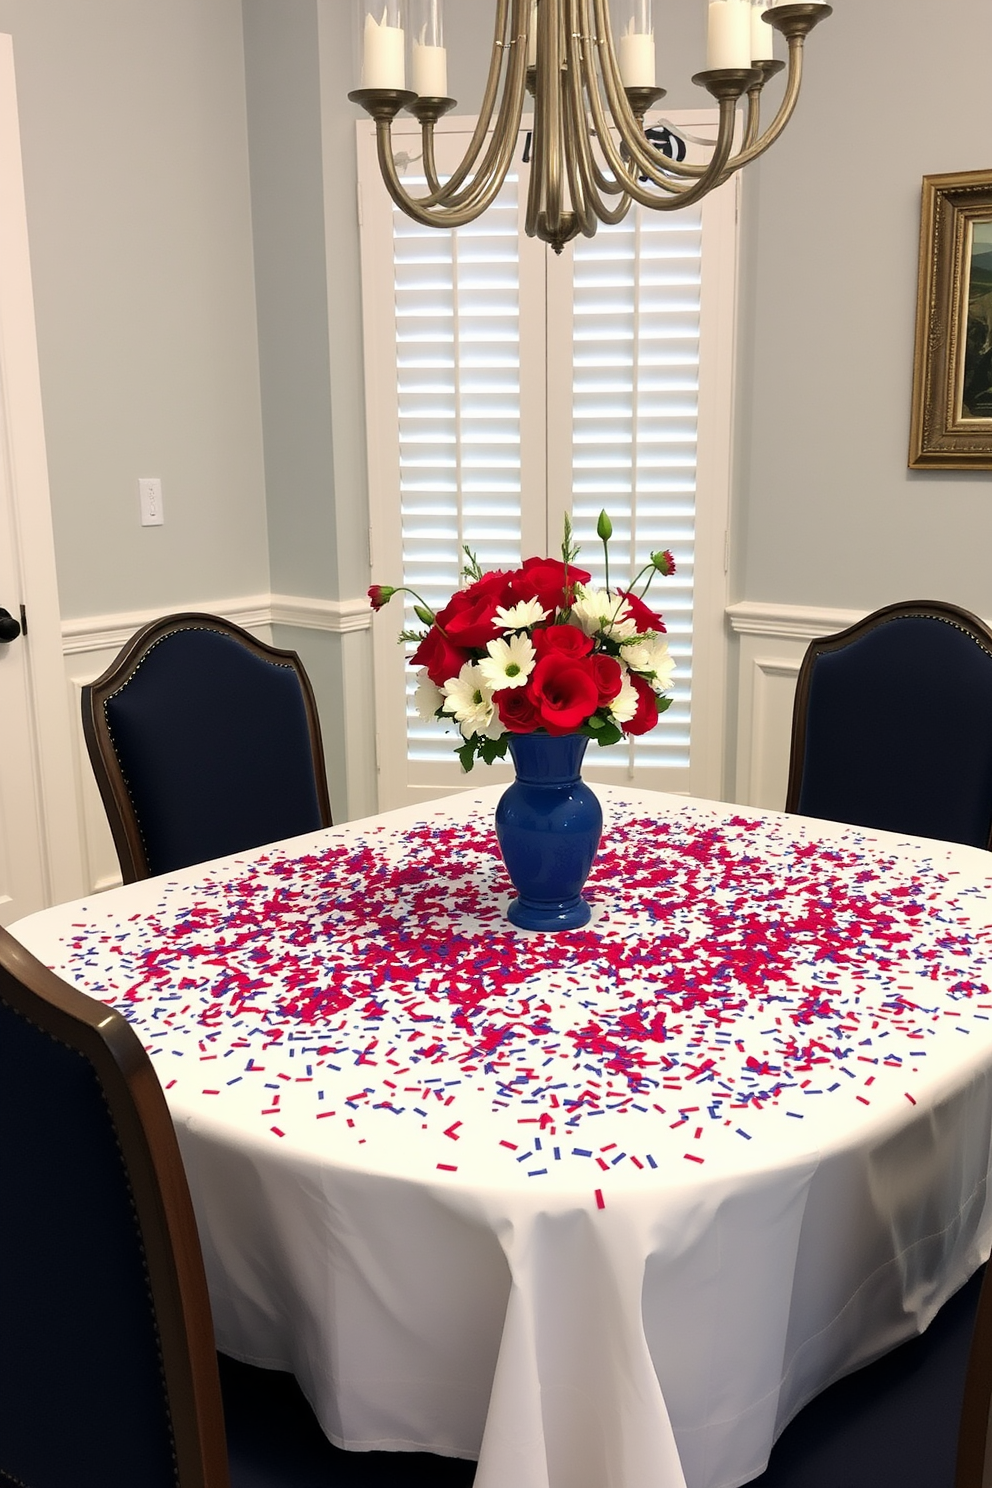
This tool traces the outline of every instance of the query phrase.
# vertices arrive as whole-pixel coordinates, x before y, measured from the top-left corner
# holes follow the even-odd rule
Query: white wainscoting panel
[[[735,799],[742,804],[777,810],[784,809],[788,776],[795,683],[809,640],[840,631],[863,617],[861,611],[778,605],[745,601],[728,607],[727,614],[734,633],[739,637],[739,656]]]

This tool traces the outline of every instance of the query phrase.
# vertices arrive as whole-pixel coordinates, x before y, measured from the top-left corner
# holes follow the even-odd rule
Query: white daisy
[[[644,675],[656,692],[665,692],[671,685],[675,664],[669,652],[667,641],[661,636],[652,632],[631,644],[621,643],[623,660],[631,670]]]
[[[576,585],[576,595],[571,614],[572,623],[576,624],[590,637],[602,632],[617,640],[637,634],[637,626],[633,620],[620,617],[625,613],[626,601],[624,597],[609,593],[605,590],[588,589],[581,585]]]
[[[609,704],[609,712],[613,720],[617,723],[623,723],[631,720],[637,712],[639,699],[638,694],[630,680],[628,673],[624,670],[620,692]]]
[[[467,738],[487,731],[493,719],[492,689],[483,677],[478,666],[471,662],[465,662],[462,667],[457,678],[448,679],[443,686],[445,697],[443,708],[446,713],[452,714],[460,726],[462,735]]]
[[[521,601],[508,608],[496,607],[493,624],[507,632],[527,628],[539,623],[551,613],[543,608],[536,597],[525,601]]]
[[[423,720],[429,722],[435,718],[444,701],[444,696],[429,677],[426,668],[420,668],[416,674],[418,683],[413,700],[418,716]]]
[[[524,686],[533,670],[535,663],[535,648],[527,635],[512,635],[509,640],[496,639],[487,643],[487,656],[478,661],[478,670],[493,691]]]

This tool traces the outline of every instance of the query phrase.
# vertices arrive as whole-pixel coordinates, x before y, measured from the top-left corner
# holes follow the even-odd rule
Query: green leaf
[[[616,743],[623,738],[622,731],[617,725],[611,722],[606,722],[603,729],[596,737],[598,745],[603,748]]]
[[[606,720],[595,714],[588,719],[588,727],[592,730],[597,732],[603,729],[606,725]]]
[[[504,758],[507,752],[509,740],[508,735],[504,734],[496,738],[483,738],[480,744],[479,751],[484,762],[488,765],[493,764],[496,760]]]
[[[673,699],[670,697],[657,698],[658,711],[660,715],[669,709],[672,705]]]
[[[474,765],[475,753],[475,740],[471,739],[455,751],[461,763],[462,768],[465,773],[470,773]]]

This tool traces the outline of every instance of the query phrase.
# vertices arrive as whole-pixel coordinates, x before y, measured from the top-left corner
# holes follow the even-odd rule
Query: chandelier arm
[[[406,191],[399,179],[392,153],[389,120],[377,120],[377,143],[380,168],[392,199],[405,213],[424,225],[442,228],[456,228],[474,220],[492,204],[504,184],[514,153],[522,115],[526,72],[526,46],[511,48],[509,72],[500,105],[499,117],[483,162],[469,186],[453,196],[451,190],[454,176],[439,193],[415,199]],[[513,0],[514,20],[523,22],[525,0]]]
[[[576,24],[571,27],[569,42],[568,95],[573,132],[577,147],[577,172],[580,177],[587,217],[591,210],[588,227],[583,220],[582,231],[587,237],[595,234],[595,218],[606,225],[614,225],[622,221],[631,207],[631,199],[614,177],[606,177],[599,169],[591,143],[582,81],[588,82],[583,53],[583,40]],[[604,194],[619,195],[619,200],[610,208],[603,199]],[[573,12],[580,11],[585,0],[573,0]],[[580,18],[574,14],[573,19],[577,24]],[[573,186],[573,201],[576,194]]]
[[[623,183],[623,189],[643,205],[660,205],[657,195],[643,191],[639,178],[642,173],[656,187],[671,194],[680,203],[686,193],[695,189],[691,182],[680,185],[661,173],[656,163],[657,153],[654,161],[633,159],[635,152],[629,148],[631,142],[624,136],[623,145],[628,152],[626,159],[614,142],[599,90],[594,78],[589,94],[595,132],[607,163],[615,178]]]
[[[459,205],[458,194],[463,183],[473,171],[489,132],[499,90],[499,83],[503,70],[504,54],[512,42],[508,43],[506,39],[507,20],[510,12],[510,0],[497,0],[493,47],[487,81],[476,125],[462,162],[443,186],[432,187],[431,197],[422,199],[423,205]],[[486,175],[485,161],[478,175]],[[427,125],[424,129],[426,162],[426,141]]]
[[[587,113],[584,95],[592,99],[594,91],[597,98],[599,85],[595,67],[595,46],[589,34],[588,0],[576,0],[579,25],[573,28],[570,39],[569,81],[574,97],[574,107],[582,122],[582,131],[575,131],[583,143],[587,189],[592,196],[625,196],[625,182],[612,174],[608,174],[601,168],[591,144],[590,133],[598,137],[594,123],[590,131],[588,120],[591,109]],[[604,216],[596,206],[596,211],[602,221],[619,221],[629,208],[630,203],[628,199],[620,217]],[[611,212],[603,203],[603,212]]]
[[[524,100],[526,88],[526,0],[513,0],[512,28],[516,38],[504,48],[494,48],[494,57],[501,57],[501,51],[508,51],[510,60],[496,123],[482,162],[467,187],[457,190],[475,164],[471,150],[479,132],[477,128],[465,159],[449,182],[429,199],[421,198],[421,205],[433,205],[461,212],[485,196],[486,208],[492,201],[491,182],[497,180],[497,192],[506,180],[524,114]],[[448,225],[447,217],[439,217],[439,227]],[[505,10],[507,0],[500,0]]]
[[[802,81],[804,50],[804,36],[789,36],[789,61],[786,88],[778,110],[771,124],[754,142],[729,161],[725,174],[727,178],[738,170],[763,154],[779,137],[791,118],[797,104]]]
[[[797,104],[802,81],[804,52],[804,35],[790,35],[788,39],[789,57],[785,91],[774,119],[762,135],[756,134],[759,115],[758,98],[755,99],[753,114],[750,107],[752,91],[760,96],[761,86],[748,90],[749,108],[747,126],[743,145],[738,154],[731,157],[718,184],[722,185],[739,170],[763,154],[779,137],[789,122]],[[683,168],[698,177],[705,168],[697,166]],[[755,138],[750,139],[753,118]]]
[[[579,0],[568,0],[567,29],[566,42],[568,61],[563,75],[564,89],[564,112],[567,135],[574,143],[574,148],[565,151],[565,156],[571,201],[579,231],[588,238],[595,236],[599,215],[598,195],[592,176],[589,140],[578,59],[576,29]]]
[[[392,200],[407,216],[425,226],[440,228],[458,228],[476,219],[492,204],[503,185],[512,159],[514,140],[488,180],[483,180],[477,194],[470,200],[455,207],[447,206],[438,207],[430,197],[418,198],[411,197],[400,181],[393,156],[389,120],[376,120],[378,162],[384,182]]]
[[[659,189],[676,192],[682,189],[673,178],[683,177],[697,179],[707,170],[708,166],[691,166],[669,159],[664,168],[664,176],[658,175],[657,152],[647,153],[642,127],[636,117],[624,90],[608,15],[608,0],[587,0],[594,10],[592,31],[597,49],[610,112],[623,142],[640,168]],[[594,63],[589,96],[600,97]],[[625,179],[629,177],[629,171],[625,169],[622,174]],[[597,132],[602,144],[603,136],[597,126]],[[611,170],[616,168],[610,159]],[[598,113],[603,117],[601,105]]]
[[[538,32],[537,92],[535,102],[534,158],[540,167],[532,183],[535,210],[539,218],[543,206],[545,232],[554,234],[561,229],[563,218],[564,161],[562,148],[561,69],[564,59],[561,52],[562,31],[561,0],[542,0],[537,10]]]
[[[595,6],[596,38],[609,109],[628,159],[619,153],[613,139],[595,78],[590,93],[595,129],[609,167],[636,199],[646,205],[660,206],[656,195],[647,200],[639,190],[641,174],[657,188],[670,194],[680,201],[691,192],[695,194],[699,179],[712,180],[713,156],[707,166],[687,168],[680,163],[667,159],[664,168],[658,165],[659,153],[649,146],[622,87],[606,9],[607,0],[589,0]],[[677,174],[690,178],[683,184],[672,178]],[[724,128],[724,112],[721,100],[720,129]]]
[[[431,198],[435,201],[439,198],[442,188],[436,168],[434,129],[433,122],[425,122],[422,127],[422,156],[424,171]]]

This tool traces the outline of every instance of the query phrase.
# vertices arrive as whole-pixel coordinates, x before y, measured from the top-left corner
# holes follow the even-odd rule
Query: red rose
[[[474,600],[483,596],[503,595],[507,589],[511,576],[511,572],[501,571],[491,571],[484,574],[460,592]],[[496,603],[502,603],[502,599],[497,596]]]
[[[436,616],[437,624],[442,627],[452,645],[461,647],[485,649],[488,642],[499,634],[493,624],[496,608],[501,604],[501,594],[494,586],[480,592],[472,593],[476,586],[472,586],[472,590],[457,591],[446,606]]]
[[[598,691],[599,706],[604,706],[613,700],[621,690],[622,682],[622,674],[619,662],[613,657],[603,654],[598,654],[591,657],[589,661]]]
[[[578,659],[587,656],[593,647],[593,640],[575,626],[566,624],[534,629],[531,638],[538,659],[552,652]]]
[[[453,644],[434,625],[422,641],[411,659],[411,664],[425,667],[432,682],[440,688],[447,679],[458,675],[462,666],[469,658],[469,652]]]
[[[638,704],[637,711],[632,719],[620,725],[626,735],[642,735],[650,731],[657,723],[659,715],[656,696],[648,683],[641,677],[633,673],[629,673],[629,679],[638,694]]]
[[[599,705],[599,692],[591,669],[585,660],[579,661],[551,652],[538,661],[526,688],[537,707],[541,722],[549,734],[560,735],[573,732],[593,714]]]
[[[626,600],[627,612],[637,625],[639,634],[651,630],[661,633],[666,633],[666,627],[661,616],[652,611],[640,598],[633,594],[618,589],[619,594],[623,595]]]
[[[526,688],[507,688],[493,693],[493,699],[500,719],[508,731],[514,733],[529,733],[535,731],[542,723],[537,707],[528,695]]]
[[[526,560],[519,571],[511,577],[510,588],[514,601],[521,601],[536,598],[544,608],[552,613],[565,607],[565,584],[566,572],[564,562],[555,559],[533,557]],[[570,589],[577,583],[588,583],[591,577],[590,573],[569,565],[567,572],[568,581]]]

